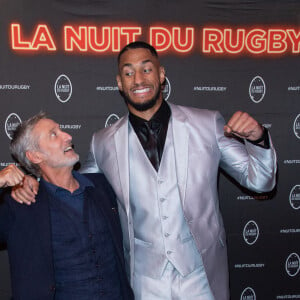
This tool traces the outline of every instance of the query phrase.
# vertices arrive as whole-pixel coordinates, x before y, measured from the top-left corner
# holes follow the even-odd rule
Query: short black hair
[[[128,44],[119,52],[118,59],[118,65],[119,65],[122,54],[128,50],[132,49],[136,49],[141,48],[148,49],[151,53],[151,54],[157,58],[158,58],[158,55],[156,49],[151,45],[143,41],[136,41]]]

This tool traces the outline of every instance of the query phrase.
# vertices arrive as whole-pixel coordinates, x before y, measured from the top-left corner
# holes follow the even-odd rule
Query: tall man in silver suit
[[[229,300],[228,269],[225,232],[218,201],[217,180],[219,166],[242,185],[256,192],[264,192],[272,190],[275,186],[276,156],[269,134],[259,123],[246,113],[236,111],[226,125],[219,112],[180,106],[165,102],[162,93],[162,88],[165,78],[165,70],[160,64],[156,51],[153,47],[143,42],[135,42],[126,46],[120,53],[118,59],[119,73],[117,77],[118,86],[125,100],[129,113],[112,126],[94,133],[91,143],[89,156],[81,172],[103,172],[117,195],[122,228],[127,268],[136,298],[145,300],[166,299]],[[21,199],[21,192],[14,197]],[[235,136],[244,139],[243,144]]]
[[[224,120],[218,112],[185,107],[166,103],[162,95],[162,85],[165,79],[165,72],[159,61],[155,50],[146,43],[137,42],[127,45],[119,55],[119,74],[117,78],[118,86],[123,95],[130,113],[109,128],[96,132],[93,136],[88,159],[83,169],[84,172],[103,172],[113,187],[119,200],[121,222],[123,230],[125,253],[134,290],[137,299],[187,299],[224,300],[229,298],[228,285],[228,272],[225,233],[218,202],[217,183],[218,167],[222,168],[242,185],[257,192],[271,191],[275,184],[276,160],[275,152],[265,129],[246,113],[236,112],[225,127]],[[232,137],[224,136],[224,129],[227,136],[233,134],[246,139],[244,144]],[[151,131],[154,132],[154,143]]]

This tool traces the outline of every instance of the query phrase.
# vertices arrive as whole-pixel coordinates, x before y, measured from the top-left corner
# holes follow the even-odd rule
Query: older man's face
[[[41,159],[40,168],[44,167],[56,169],[60,168],[69,167],[73,167],[75,163],[79,161],[79,155],[73,150],[72,143],[72,137],[68,133],[61,131],[57,123],[50,119],[41,119],[34,128],[32,132],[34,134],[38,141],[39,148],[38,153],[39,151]]]

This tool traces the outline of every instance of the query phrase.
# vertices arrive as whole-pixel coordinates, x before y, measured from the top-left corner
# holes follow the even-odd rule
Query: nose
[[[72,141],[72,136],[66,132],[64,131],[62,131],[63,138],[64,140],[70,142],[68,141]]]
[[[136,84],[138,85],[143,83],[144,81],[144,73],[142,71],[138,71],[137,73],[136,71],[134,78],[135,84]]]

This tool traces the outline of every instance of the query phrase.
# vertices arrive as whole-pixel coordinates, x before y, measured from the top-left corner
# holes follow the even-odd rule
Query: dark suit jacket
[[[43,183],[41,182],[35,204],[29,206],[20,204],[14,201],[10,196],[10,191],[5,192],[3,201],[0,205],[0,242],[6,242],[8,251],[10,265],[13,296],[14,300],[46,300],[54,299],[55,287],[53,263],[51,243],[51,231],[49,201],[50,196],[47,192]],[[119,219],[117,206],[114,193],[106,179],[102,174],[87,174],[86,176],[94,183],[95,188],[88,187],[85,191],[85,197],[89,197],[96,200],[96,204],[106,218],[113,240],[116,249],[118,265],[120,272],[122,291],[123,289],[124,299],[133,299],[133,295],[126,276],[124,265],[122,235]]]

